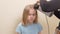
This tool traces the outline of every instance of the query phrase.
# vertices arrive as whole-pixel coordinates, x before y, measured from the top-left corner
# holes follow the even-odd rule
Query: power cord
[[[45,16],[48,27],[48,34],[50,34],[49,25],[48,20],[46,14]]]

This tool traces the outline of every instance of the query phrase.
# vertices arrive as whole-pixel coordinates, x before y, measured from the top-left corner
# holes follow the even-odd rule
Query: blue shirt
[[[17,26],[16,31],[17,32],[20,34],[38,34],[38,32],[41,32],[42,28],[41,24],[36,23],[38,24],[32,24],[27,26],[23,26],[21,23]]]

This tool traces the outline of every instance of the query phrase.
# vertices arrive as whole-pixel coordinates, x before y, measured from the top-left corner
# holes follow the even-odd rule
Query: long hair
[[[34,7],[34,5],[27,5],[24,9],[23,13],[23,17],[22,20],[24,25],[27,25],[27,17],[29,13],[29,10],[32,9],[33,9],[36,11],[36,17],[34,21],[33,22],[33,23],[37,23],[38,21],[37,16],[38,18],[37,12],[38,11],[34,9]]]

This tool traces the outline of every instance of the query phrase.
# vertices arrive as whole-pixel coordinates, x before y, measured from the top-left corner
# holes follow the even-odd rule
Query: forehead
[[[30,9],[29,12],[31,14],[35,14],[36,12],[36,10],[32,9]]]

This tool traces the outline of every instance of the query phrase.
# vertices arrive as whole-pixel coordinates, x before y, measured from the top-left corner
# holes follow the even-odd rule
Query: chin
[[[29,21],[32,22],[34,21]]]

